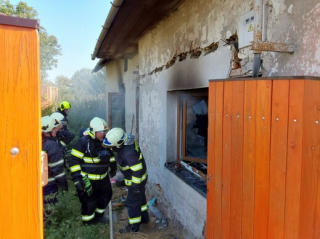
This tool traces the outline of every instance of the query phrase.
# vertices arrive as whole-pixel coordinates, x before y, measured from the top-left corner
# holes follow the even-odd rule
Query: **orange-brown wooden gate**
[[[238,79],[227,81],[209,81],[209,119],[208,142],[208,180],[207,213],[207,239],[251,238],[260,239],[270,238],[293,239],[301,239],[320,238],[320,78],[310,77],[271,79],[266,78],[254,79]]]
[[[39,41],[36,20],[24,19],[0,15],[0,124],[1,128],[0,135],[0,238],[28,238],[32,239],[43,238],[43,210],[41,164],[41,144],[40,119],[41,115],[40,106],[40,67]]]

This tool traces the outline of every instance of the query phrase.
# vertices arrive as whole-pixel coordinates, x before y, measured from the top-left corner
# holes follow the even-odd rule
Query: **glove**
[[[78,179],[80,180],[74,182],[74,184],[78,193],[78,195],[81,195],[85,192],[83,183],[82,179]]]
[[[116,175],[116,171],[112,170],[109,172],[109,177],[112,178]]]
[[[91,196],[93,192],[92,186],[90,180],[87,175],[83,177],[82,180],[83,180],[85,189],[84,189],[88,196]]]
[[[97,153],[99,158],[102,160],[109,160],[110,156],[110,153],[106,150],[102,150]]]

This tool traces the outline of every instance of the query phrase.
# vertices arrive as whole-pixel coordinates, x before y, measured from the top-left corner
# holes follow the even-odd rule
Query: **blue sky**
[[[56,76],[63,75],[71,78],[74,73],[78,70],[85,68],[93,69],[99,59],[91,60],[91,55],[98,39],[111,6],[111,0],[27,0],[21,0],[37,10],[40,21],[40,25],[47,29],[48,34],[56,36],[62,49],[62,55],[58,57],[58,67],[48,72],[50,80],[54,80]],[[20,0],[10,0],[9,3],[16,5]]]

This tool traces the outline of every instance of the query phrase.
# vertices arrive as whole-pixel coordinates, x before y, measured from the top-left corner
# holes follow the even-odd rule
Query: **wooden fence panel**
[[[320,114],[320,85],[318,81],[305,81],[305,94],[303,112],[304,119],[303,120],[302,148],[301,179],[301,190],[300,213],[299,236],[304,239],[319,238],[319,235],[314,235],[319,229],[320,225],[317,216],[319,216],[319,206],[317,201],[319,196],[319,186],[320,182],[318,179],[319,175],[320,145],[320,133],[319,128]],[[318,222],[318,224],[314,223]]]
[[[213,233],[215,239],[218,239],[222,237],[222,185],[222,177],[223,143],[222,133],[223,115],[223,98],[224,100],[223,89],[224,83],[219,81],[216,85],[215,102],[216,103],[215,108],[214,115],[215,113],[214,136],[215,140],[214,151],[213,155],[215,160],[214,163],[214,170],[213,174],[214,182],[214,215],[214,222],[213,227],[214,231]]]
[[[243,183],[242,187],[243,191],[242,204],[242,238],[251,239],[253,238],[253,227],[254,205],[254,173],[255,169],[256,149],[256,135],[255,137],[256,124],[254,118],[256,114],[256,95],[257,81],[245,81],[244,111],[244,126],[243,159]]]
[[[245,80],[241,79],[228,81],[210,82],[209,89],[214,84],[209,97],[215,96],[214,100],[209,99],[210,114],[214,116],[209,118],[209,134],[214,140],[210,140],[208,159],[214,166],[209,166],[208,177],[212,181],[208,189],[215,193],[208,200],[208,217],[212,223],[206,226],[214,229],[207,234],[207,239],[227,239],[232,238],[255,239],[313,239],[320,238],[320,78],[306,79],[302,77],[294,79],[287,78],[274,80],[270,79]]]
[[[288,113],[289,89],[289,80],[279,80],[277,81],[273,81],[272,102],[271,129],[271,142],[270,165],[269,207],[268,236],[268,238],[283,239],[285,206],[286,171],[287,153],[287,135]]]
[[[232,125],[231,126],[231,138],[232,136],[231,145],[230,176],[230,226],[232,229],[230,232],[230,238],[241,238],[241,218],[242,200],[240,200],[242,197],[242,172],[243,144],[243,120],[244,86],[244,81],[237,81],[232,83],[232,94],[231,121]]]
[[[269,201],[269,169],[270,147],[270,126],[271,108],[271,104],[272,80],[261,80],[257,82],[257,99],[255,120],[256,122],[256,155],[255,178],[255,185],[254,192],[255,190],[254,221],[254,238],[262,239],[267,238],[268,232],[268,223]]]
[[[299,239],[299,221],[300,199],[301,171],[302,145],[302,137],[303,113],[304,85],[304,80],[291,80],[290,83],[289,108],[288,130],[287,161],[286,191],[285,219],[284,234],[284,239]]]
[[[214,209],[214,205],[216,204],[215,199],[215,190],[214,192],[215,187],[213,178],[213,174],[212,173],[207,175],[208,179],[207,183],[207,187],[211,189],[209,191],[208,189],[207,198],[207,208],[208,214],[207,221],[207,225],[214,225],[214,216],[217,217],[216,213]],[[215,120],[216,98],[216,84],[211,87],[210,86],[209,92],[208,113],[209,121],[213,123],[208,126],[208,131],[210,132],[214,132]],[[211,158],[211,163],[208,164],[208,172],[214,172],[215,170],[215,161],[217,161],[215,158]],[[215,134],[208,134],[208,145],[215,145]],[[213,226],[206,228],[208,237],[213,237],[214,228]],[[214,155],[214,148],[212,147],[208,147],[208,154],[213,155]]]
[[[2,25],[0,21],[0,74],[1,78],[0,87],[0,93],[1,111],[0,124],[3,128],[0,132],[0,147],[1,157],[0,164],[1,186],[0,203],[1,207],[0,218],[0,230],[2,238],[43,238],[43,210],[41,163],[41,144],[40,119],[41,115],[40,108],[40,75],[39,42],[37,29],[16,26]],[[7,16],[0,16],[0,20],[7,19]]]
[[[229,238],[230,234],[230,176],[231,159],[232,127],[231,113],[232,111],[232,82],[224,82],[224,95],[222,124],[223,132],[222,131],[223,137],[223,148],[222,155],[223,153],[222,170],[222,238]]]

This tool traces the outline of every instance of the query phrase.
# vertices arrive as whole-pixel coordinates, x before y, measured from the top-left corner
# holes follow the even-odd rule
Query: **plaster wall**
[[[303,1],[293,0],[273,0],[268,2],[269,10],[267,16],[268,21],[267,30],[267,40],[271,42],[277,42],[294,43],[295,47],[295,51],[291,54],[285,53],[263,52],[262,57],[263,61],[262,68],[264,76],[271,76],[275,75],[280,76],[297,76],[302,75],[319,76],[320,72],[320,40],[318,36],[320,29],[320,3],[316,0],[307,0]]]
[[[165,168],[163,164],[176,160],[177,151],[176,142],[176,112],[177,90],[196,89],[208,87],[208,79],[228,78],[230,73],[233,51],[231,47],[226,45],[222,39],[228,38],[237,31],[239,17],[253,9],[254,5],[253,0],[234,1],[230,0],[188,0],[176,11],[143,36],[139,41],[139,55],[129,62],[129,71],[125,73],[117,71],[120,67],[115,64],[116,70],[110,70],[111,77],[116,79],[118,74],[124,78],[118,81],[124,83],[126,96],[126,127],[128,132],[131,127],[136,97],[139,97],[139,142],[147,162],[149,177],[148,188],[152,195],[158,197],[159,205],[172,220],[185,228],[183,238],[204,238],[206,222],[206,199]],[[296,48],[293,54],[286,53],[264,52],[261,55],[263,61],[261,69],[264,76],[299,75],[319,75],[320,67],[320,41],[316,35],[319,31],[320,5],[316,0],[268,0],[267,26],[267,40],[273,42],[294,43]],[[181,61],[177,60],[167,68],[168,62],[181,53],[190,51],[192,47],[197,46],[203,49],[212,43],[218,43],[218,49],[208,54],[202,53],[198,58],[194,59],[189,55]],[[238,54],[242,60],[241,64],[243,69],[251,70],[253,55],[249,47],[244,47]],[[141,86],[139,96],[135,95],[137,85]],[[110,78],[107,65],[107,77]],[[139,77],[135,74],[138,69]]]
[[[233,34],[238,31],[238,23],[240,16],[254,9],[254,0],[248,0],[236,1],[230,0],[201,0],[197,1],[187,1],[175,12],[142,38],[139,43],[140,65],[140,75],[151,73],[156,68],[165,65],[176,54],[183,52],[189,51],[191,45],[198,45],[201,49],[207,46],[214,42],[219,42],[219,46],[226,44],[220,39],[227,39]],[[263,76],[291,76],[303,75],[318,76],[320,72],[320,39],[316,36],[320,29],[320,3],[316,0],[307,0],[303,1],[295,0],[266,0],[266,20],[267,24],[266,31],[266,38],[268,43],[292,43],[295,47],[294,53],[273,52],[265,51],[261,54],[262,61],[261,70]],[[252,70],[253,53],[250,46],[240,49],[238,56],[242,59],[241,63],[243,72]],[[221,64],[214,66],[219,68]]]
[[[107,82],[106,89],[107,87],[107,92],[122,92],[123,90],[124,82],[124,65],[123,60],[115,60],[108,62],[105,69],[106,69],[106,74]]]
[[[137,56],[132,59],[128,59],[128,68],[123,74],[123,78],[125,89],[125,105],[126,111],[125,116],[126,132],[131,133],[136,136],[138,135],[136,131],[136,102],[137,97],[140,97],[136,94],[137,90],[137,87],[139,87],[139,74],[138,67],[139,69],[138,61],[139,57]]]
[[[196,3],[192,1],[188,1],[155,29],[146,34],[139,42],[139,69],[141,77],[140,84],[140,145],[146,159],[149,177],[148,190],[152,195],[157,197],[160,207],[173,222],[181,225],[184,233],[183,238],[204,238],[206,223],[206,199],[167,169],[164,165],[168,162],[176,161],[177,149],[176,145],[177,135],[177,91],[189,89],[198,89],[208,87],[208,79],[214,79],[227,78],[230,71],[230,64],[232,57],[232,52],[228,46],[224,46],[220,39],[232,34],[232,31],[219,32],[224,29],[216,29],[208,24],[215,21],[214,13],[229,7],[233,8],[234,4],[229,1],[226,5],[208,12],[203,10],[219,6],[209,1],[200,1]],[[159,66],[164,65],[176,54],[189,51],[191,43],[199,43],[202,48],[214,42],[219,42],[219,48],[214,52],[206,55],[202,53],[196,60],[188,56],[182,61],[178,60],[171,66],[153,74],[148,74]],[[227,20],[222,16],[217,18],[217,25],[221,25]]]
[[[114,60],[109,62],[108,63],[105,68],[106,72],[106,79],[107,77],[106,84],[106,89],[107,97],[110,92],[115,92],[117,93],[124,92],[124,85],[123,80],[124,76],[123,75],[124,69],[124,65],[123,60]],[[108,107],[109,103],[109,99],[110,98],[106,97],[106,104]],[[109,113],[107,109],[107,117],[105,118],[109,119]]]

